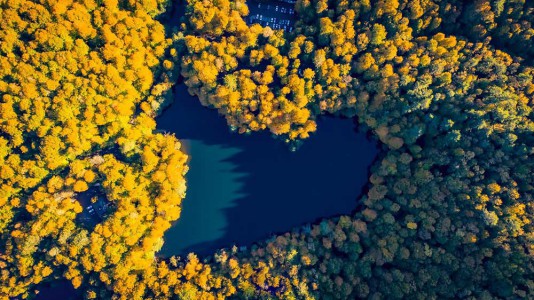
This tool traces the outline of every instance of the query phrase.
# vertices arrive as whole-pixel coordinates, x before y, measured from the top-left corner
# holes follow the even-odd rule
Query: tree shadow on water
[[[236,245],[246,246],[277,233],[289,231],[294,227],[313,222],[320,218],[351,213],[356,206],[356,201],[368,179],[368,169],[378,152],[376,142],[368,140],[363,133],[356,133],[353,120],[325,117],[318,120],[318,130],[295,152],[291,152],[284,143],[273,139],[270,134],[263,132],[250,135],[240,135],[229,132],[226,121],[214,111],[202,107],[197,98],[188,96],[185,85],[178,85],[175,90],[176,100],[157,120],[159,129],[175,133],[176,137],[187,142],[191,156],[187,196],[183,203],[182,216],[165,235],[165,244],[160,254],[164,256],[184,255],[192,251],[205,256],[220,248]]]

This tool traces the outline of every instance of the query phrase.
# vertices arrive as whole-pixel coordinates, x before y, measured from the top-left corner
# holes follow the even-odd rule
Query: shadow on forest
[[[353,120],[325,117],[318,121],[318,132],[313,135],[295,152],[290,152],[286,145],[265,132],[242,135],[229,132],[226,122],[216,111],[203,108],[197,98],[189,96],[185,84],[175,86],[175,102],[157,119],[158,129],[173,133],[187,145],[187,149],[191,156],[187,195],[182,208],[182,216],[165,235],[165,243],[160,253],[162,256],[183,255],[193,251],[203,256],[223,247],[231,247],[235,242],[240,247],[268,237],[273,233],[285,232],[294,227],[315,221],[320,218],[351,213],[356,206],[356,201],[368,179],[368,168],[377,154],[376,142],[368,140],[364,133],[356,133]]]

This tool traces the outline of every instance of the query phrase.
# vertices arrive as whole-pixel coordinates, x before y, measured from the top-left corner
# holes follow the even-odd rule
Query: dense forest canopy
[[[458,298],[534,298],[533,150],[534,46],[532,42],[534,6],[530,1],[479,0],[475,1],[297,0],[297,19],[292,33],[244,22],[249,10],[244,0],[189,0],[181,28],[171,36],[155,18],[172,4],[165,0],[0,1],[0,234],[0,297],[31,297],[37,284],[57,278],[66,278],[88,298],[143,299],[147,298],[216,299],[231,297],[255,299]],[[352,215],[323,220],[307,232],[295,230],[258,243],[245,253],[226,248],[201,261],[194,253],[182,258],[159,259],[155,255],[163,243],[162,235],[180,215],[180,204],[185,192],[186,155],[181,151],[178,139],[156,132],[154,118],[165,104],[179,73],[203,105],[218,110],[239,133],[267,130],[289,143],[307,139],[317,129],[315,118],[323,114],[357,118],[361,129],[371,132],[383,143],[383,151],[371,168],[368,193],[359,200],[363,205]],[[89,190],[102,195],[112,207],[105,219],[92,227],[78,220],[85,209],[79,199]]]
[[[91,1],[0,1],[0,60],[2,67],[0,71],[0,164],[1,168],[0,185],[0,293],[3,297],[20,295],[27,296],[33,286],[48,278],[59,276],[71,280],[74,287],[88,286],[97,279],[100,286],[128,278],[138,269],[144,269],[153,263],[155,253],[161,246],[163,233],[179,215],[181,199],[185,191],[184,173],[186,157],[180,150],[180,144],[174,137],[153,133],[155,126],[153,116],[163,102],[165,93],[172,85],[171,71],[174,63],[168,48],[171,41],[165,37],[164,27],[153,19],[164,3],[153,1],[106,1],[102,4]],[[75,217],[85,209],[77,200],[87,190],[96,190],[112,202],[115,210],[105,221],[92,228],[85,228]],[[131,288],[136,281],[130,278],[130,283],[122,285],[124,289]],[[97,294],[88,289],[87,296]]]

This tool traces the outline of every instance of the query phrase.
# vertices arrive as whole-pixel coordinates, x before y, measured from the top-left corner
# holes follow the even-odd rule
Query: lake
[[[174,134],[184,143],[190,157],[190,169],[187,175],[187,195],[183,202],[181,218],[165,233],[165,242],[159,256],[185,255],[190,252],[207,255],[222,247],[247,246],[256,241],[267,238],[274,233],[281,233],[325,217],[351,213],[356,206],[356,202],[368,179],[368,168],[377,154],[377,143],[367,139],[365,134],[356,132],[354,120],[328,117],[318,119],[318,129],[296,152],[291,152],[286,144],[265,132],[242,135],[230,132],[225,120],[217,111],[203,107],[196,97],[189,96],[185,84],[175,86],[175,102],[157,119],[158,129]]]

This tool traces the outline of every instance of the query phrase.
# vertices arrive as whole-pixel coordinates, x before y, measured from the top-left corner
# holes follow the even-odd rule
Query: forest
[[[292,33],[244,22],[249,10],[245,0],[187,0],[184,17],[170,30],[161,15],[179,4],[165,0],[0,0],[0,263],[0,299],[35,298],[40,284],[65,278],[88,299],[446,299],[528,299],[534,297],[534,121],[534,2],[525,0],[298,0],[295,6],[297,19]],[[186,189],[187,155],[174,135],[157,132],[155,118],[172,99],[172,86],[182,80],[203,105],[224,115],[230,129],[240,133],[271,132],[275,143],[303,143],[318,130],[316,119],[322,115],[356,118],[360,129],[373,135],[381,144],[381,152],[371,168],[367,191],[352,214],[325,219],[313,225],[310,232],[294,230],[257,243],[245,252],[230,246],[204,258],[191,253],[185,257],[159,258],[163,235],[180,216]],[[78,200],[87,192],[99,193],[111,203],[107,218],[92,227],[78,220],[84,209]]]

